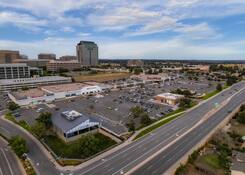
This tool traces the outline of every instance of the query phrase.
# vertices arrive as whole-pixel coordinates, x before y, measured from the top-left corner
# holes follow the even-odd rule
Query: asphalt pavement
[[[0,136],[0,175],[21,175],[22,173],[20,166],[20,164],[18,162],[17,158],[12,151],[8,146],[8,144]]]
[[[242,91],[242,92],[238,94],[227,104],[220,110],[214,114],[214,115],[199,126],[183,137],[176,142],[165,150],[155,157],[150,161],[145,164],[133,173],[133,175],[150,175],[148,174],[155,175],[159,175],[163,174],[173,165],[189,151],[193,147],[201,141],[207,135],[220,123],[225,119],[230,112],[231,111],[235,109],[236,107],[245,102],[245,90]]]
[[[245,82],[240,82],[229,89],[225,90],[218,95],[186,113],[177,119],[157,129],[150,134],[112,153],[105,157],[79,169],[72,171],[74,175],[111,175],[126,173],[137,165],[145,160],[162,148],[182,135],[202,119],[208,112],[216,107],[239,90],[245,87]],[[153,170],[148,167],[154,166],[157,169],[156,174],[162,173],[174,163],[187,151],[191,149],[195,143],[196,143],[206,135],[221,121],[226,117],[227,113],[221,114],[217,112],[212,117],[196,128],[195,133],[194,130],[188,134],[188,139],[183,142],[177,141],[178,145],[174,144],[169,147],[168,154],[169,159],[165,159],[168,163],[164,164],[165,161],[158,160],[159,158],[163,159],[162,153],[161,153],[142,167],[143,167],[134,172],[138,174],[152,174]],[[10,133],[15,134],[17,133],[22,136],[27,140],[27,146],[29,147],[30,151],[28,155],[34,164],[35,168],[42,174],[47,175],[57,175],[61,173],[54,165],[43,153],[36,143],[31,140],[30,137],[18,128],[0,119],[0,128],[1,126]],[[242,91],[240,94],[233,97],[231,102],[225,107],[220,110],[232,110],[241,103],[244,98],[245,91]],[[186,138],[186,134],[179,140]],[[180,157],[173,158],[176,154]],[[161,162],[161,165],[155,164],[159,162]],[[146,173],[146,168],[150,169]],[[151,161],[150,165],[147,164]]]

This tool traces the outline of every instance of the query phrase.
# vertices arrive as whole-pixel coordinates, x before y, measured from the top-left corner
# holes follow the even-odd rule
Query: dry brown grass
[[[131,75],[128,73],[99,73],[97,74],[92,74],[84,75],[74,76],[73,78],[75,81],[76,82],[94,81],[98,82],[102,82],[116,80],[127,78]]]

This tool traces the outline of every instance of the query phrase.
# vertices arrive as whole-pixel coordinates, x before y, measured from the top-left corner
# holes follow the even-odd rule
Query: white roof
[[[25,63],[12,63],[10,64],[0,64],[0,67],[24,67],[28,65]]]
[[[169,93],[161,93],[163,94],[159,94],[156,96],[161,97],[169,99],[176,100],[176,99],[184,97],[185,96],[177,94]]]
[[[32,78],[28,78],[12,79],[6,79],[0,80],[0,84],[3,85],[10,85],[17,84],[32,83],[36,83],[53,81],[70,80],[71,82],[71,78],[69,77],[53,76],[47,76],[45,77],[40,77]]]

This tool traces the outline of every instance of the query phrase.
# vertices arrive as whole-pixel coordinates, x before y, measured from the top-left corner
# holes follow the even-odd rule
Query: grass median
[[[221,92],[230,86],[225,85],[221,91],[215,90],[211,92],[210,92],[203,96],[203,100],[206,100],[212,97]]]
[[[138,134],[134,139],[135,140],[149,133],[154,130],[175,119],[184,113],[182,112],[184,111],[182,111],[178,110],[180,111],[175,111],[174,110],[175,114],[172,114],[167,117],[163,119],[161,120],[163,121],[158,122],[155,124],[145,129]]]

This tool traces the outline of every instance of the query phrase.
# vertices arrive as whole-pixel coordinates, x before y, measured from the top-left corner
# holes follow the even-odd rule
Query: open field
[[[128,73],[99,73],[95,74],[79,75],[72,76],[76,83],[77,82],[94,81],[98,82],[102,82],[109,81],[118,80],[126,78],[129,78],[130,74]]]

